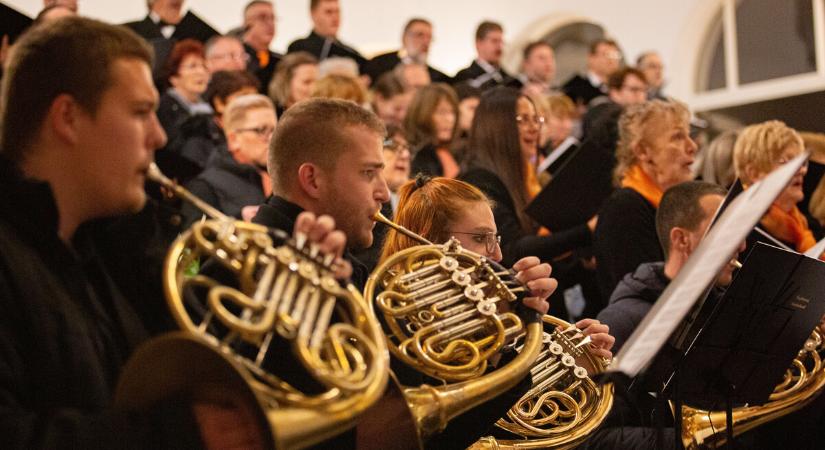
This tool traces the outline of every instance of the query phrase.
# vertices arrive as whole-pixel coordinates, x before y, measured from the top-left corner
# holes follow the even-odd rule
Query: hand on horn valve
[[[590,346],[593,354],[604,357],[608,359],[612,359],[612,353],[610,350],[615,342],[615,338],[609,334],[609,329],[608,325],[601,323],[595,319],[582,319],[574,325],[583,332],[584,336],[589,336],[591,340]]]
[[[529,289],[529,296],[523,299],[523,304],[543,315],[549,310],[549,304],[546,299],[554,292],[558,285],[557,280],[550,277],[552,270],[551,266],[546,263],[541,263],[539,259],[533,256],[522,258],[514,264],[513,269],[516,273],[516,278]]]
[[[293,236],[300,246],[302,242],[308,241],[308,245],[317,245],[320,252],[330,264],[334,271],[335,277],[340,280],[347,279],[352,275],[353,270],[351,264],[342,258],[346,244],[346,235],[341,231],[335,229],[335,222],[332,217],[325,215],[317,216],[313,213],[305,211],[298,215],[295,224]]]

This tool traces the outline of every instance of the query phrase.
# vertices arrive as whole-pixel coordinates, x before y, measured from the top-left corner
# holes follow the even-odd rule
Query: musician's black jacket
[[[287,53],[292,53],[300,51],[308,52],[317,58],[322,59],[333,57],[344,57],[353,59],[357,64],[361,73],[364,73],[365,64],[367,63],[367,59],[362,56],[357,50],[343,43],[337,39],[333,39],[329,46],[329,49],[326,55],[322,55],[325,44],[326,38],[318,34],[313,29],[308,36],[294,41],[288,46]]]
[[[147,224],[151,224],[151,214],[116,220],[101,220],[83,224],[76,232],[70,248],[58,236],[58,213],[52,191],[48,184],[24,179],[13,165],[3,160],[0,164],[0,266],[0,447],[7,449],[58,448],[189,448],[202,446],[188,403],[171,402],[148,413],[129,413],[113,408],[113,392],[123,364],[135,348],[150,335],[147,328],[164,329],[168,323],[160,290],[160,267],[147,252]]]

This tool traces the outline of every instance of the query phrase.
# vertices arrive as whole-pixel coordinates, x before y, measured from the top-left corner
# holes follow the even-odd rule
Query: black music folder
[[[596,214],[604,201],[613,192],[612,173],[615,163],[614,157],[607,153],[596,141],[588,140],[576,148],[568,148],[562,163],[551,165],[552,177],[550,181],[526,208],[526,213],[542,225],[555,232],[566,230],[584,223]]]
[[[696,321],[689,331],[688,347],[680,350],[686,352],[679,366],[679,391],[685,403],[708,409],[716,408],[728,401],[758,405],[766,403],[769,397],[825,312],[825,262],[762,243],[757,243],[729,288],[718,302],[706,302],[703,306],[707,320]]]

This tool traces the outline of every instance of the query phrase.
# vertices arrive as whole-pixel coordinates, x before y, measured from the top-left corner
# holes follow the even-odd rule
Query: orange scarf
[[[789,213],[785,211],[773,204],[766,215],[762,218],[761,223],[770,234],[782,241],[795,244],[797,252],[805,252],[816,244],[816,241],[808,226],[807,219],[795,205]]]
[[[659,186],[655,184],[651,178],[643,171],[639,165],[632,165],[624,175],[621,181],[621,186],[635,190],[641,195],[657,209],[662,199],[663,193]]]
[[[460,169],[454,157],[447,147],[440,147],[436,149],[436,154],[441,164],[443,171],[443,177],[452,179],[458,176]]]

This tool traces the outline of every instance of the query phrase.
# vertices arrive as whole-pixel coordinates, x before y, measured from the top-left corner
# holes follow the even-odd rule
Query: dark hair
[[[499,23],[490,21],[484,21],[478,25],[475,36],[475,40],[478,41],[482,40],[490,33],[495,31],[502,32],[503,30],[502,26]]]
[[[403,35],[406,35],[409,31],[411,27],[417,24],[423,24],[427,25],[431,27],[432,26],[430,21],[426,19],[418,17],[415,17],[408,20],[403,29]]]
[[[437,142],[437,138],[433,124],[433,117],[438,105],[442,100],[446,100],[451,106],[456,117],[452,137],[456,137],[458,124],[458,100],[454,90],[448,85],[444,83],[434,83],[418,89],[409,106],[404,121],[405,132],[411,148],[417,150],[426,145],[430,144],[434,145],[445,144],[449,147],[453,142],[443,143]]]
[[[202,43],[194,39],[184,39],[175,44],[165,63],[164,70],[164,80],[168,81],[171,77],[179,74],[179,71],[183,61],[188,55],[195,55],[205,59],[205,49]]]
[[[590,44],[589,53],[591,55],[595,55],[600,45],[608,45],[618,49],[619,47],[616,41],[611,39],[605,38],[601,38],[594,41]]]
[[[385,99],[389,99],[398,95],[405,93],[407,90],[402,81],[391,71],[385,73],[380,76],[372,87],[373,92]]]
[[[311,0],[310,3],[310,11],[312,11],[316,9],[321,3],[325,2],[329,2],[333,1],[338,2],[338,0]]]
[[[20,161],[40,128],[54,99],[63,94],[68,94],[90,114],[95,114],[104,93],[112,84],[111,67],[118,59],[133,58],[146,62],[151,67],[152,51],[145,41],[129,29],[82,17],[67,17],[48,25],[34,27],[22,36],[15,46],[2,81],[2,90],[0,94],[0,152],[12,161]]]
[[[535,41],[530,43],[525,47],[523,51],[522,56],[524,60],[528,59],[531,53],[536,49],[540,47],[549,47],[552,51],[552,46],[548,43],[544,41]]]
[[[533,103],[530,98],[509,87],[497,87],[483,93],[472,122],[468,144],[468,165],[485,169],[497,175],[507,189],[513,201],[520,225],[525,233],[535,232],[535,224],[524,211],[529,202],[525,182],[526,177],[525,166],[522,156],[516,113],[518,98],[524,98]]]
[[[466,81],[465,82],[461,82],[453,86],[456,93],[460,102],[468,98],[481,98],[482,90],[472,85]]]
[[[675,185],[665,192],[656,213],[656,231],[666,259],[668,257],[670,245],[670,233],[674,226],[694,231],[706,217],[700,203],[701,199],[708,195],[726,196],[726,190],[718,185],[702,181],[690,181]]]
[[[212,74],[206,90],[203,95],[204,100],[215,108],[215,99],[218,98],[225,102],[226,98],[245,87],[251,87],[258,91],[259,87],[259,80],[249,72],[243,70],[229,71],[222,70]]]
[[[297,171],[301,164],[309,161],[326,169],[332,169],[339,157],[351,147],[349,127],[364,127],[382,138],[386,135],[386,129],[378,117],[373,113],[350,101],[325,98],[312,98],[296,104],[288,109],[279,121],[271,142],[268,159],[268,165],[274,191],[280,194],[289,194],[296,182]]]
[[[637,69],[632,67],[624,67],[615,71],[607,78],[607,87],[612,90],[621,90],[626,80],[630,76],[635,76],[640,80],[647,83],[644,73]]]

